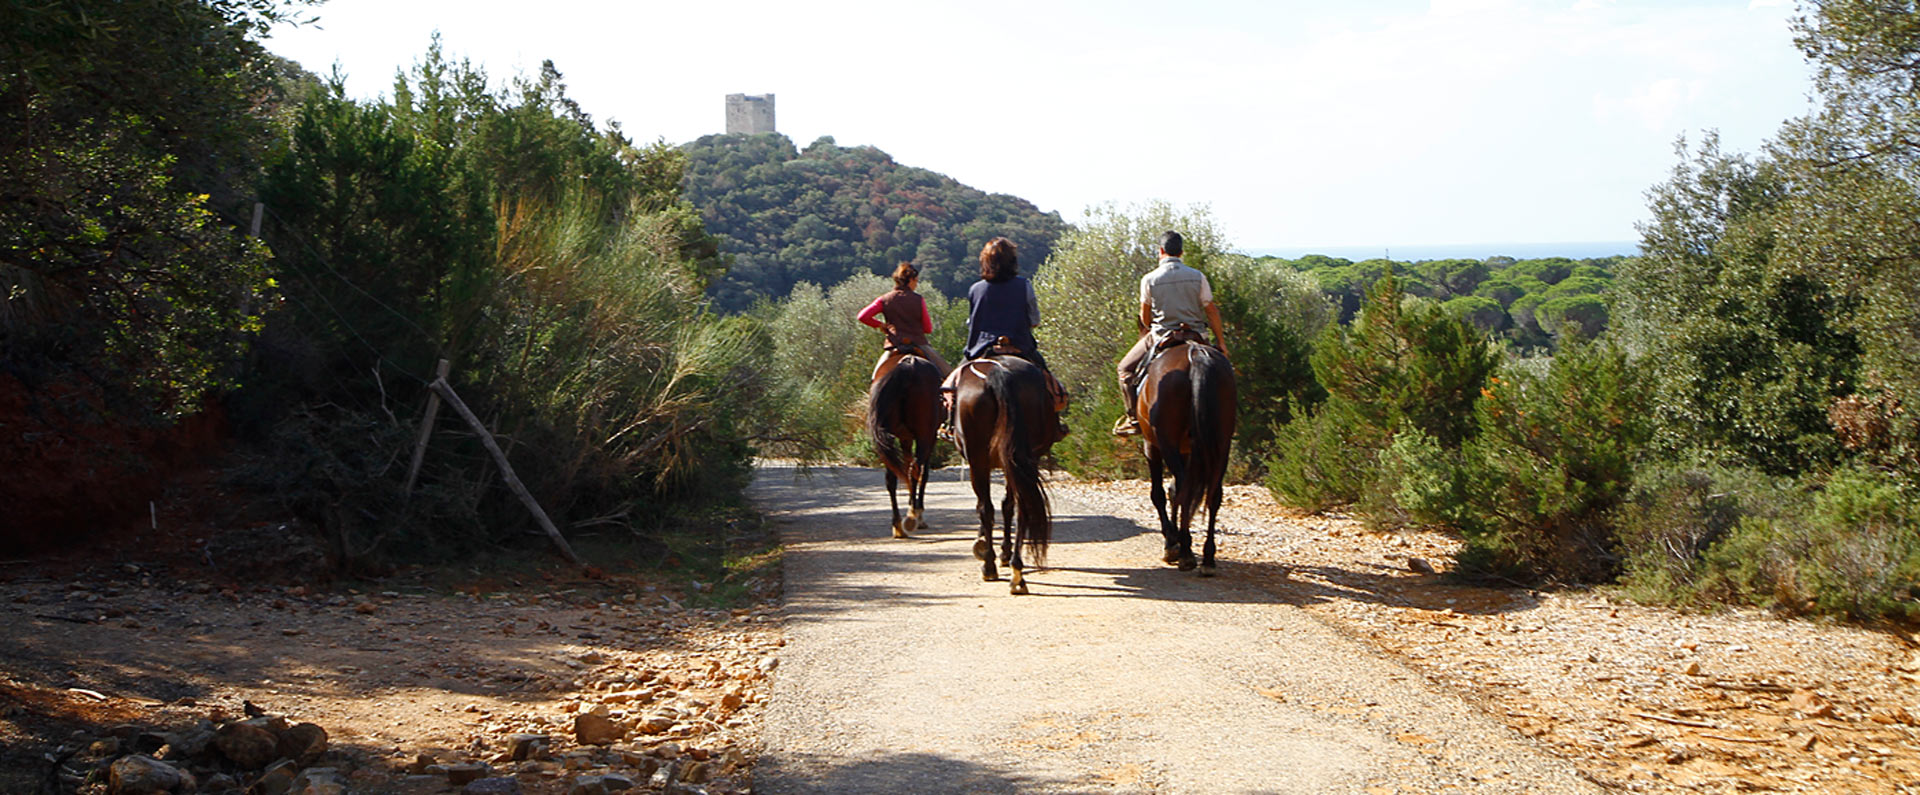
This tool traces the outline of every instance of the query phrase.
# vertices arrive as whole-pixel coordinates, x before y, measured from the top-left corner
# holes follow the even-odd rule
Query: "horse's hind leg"
[[[982,561],[982,572],[983,580],[992,581],[999,579],[994,561],[992,537],[994,519],[992,502],[990,496],[991,470],[976,466],[970,468],[970,478],[975,492],[980,521],[980,530],[972,549],[975,557]]]
[[[1016,533],[1017,507],[1014,488],[1011,483],[1007,483],[1004,497],[1001,508],[1003,523],[1002,549],[1000,555],[1000,562],[1004,565],[1012,565],[1016,557],[1017,544]]]
[[[1029,593],[1024,576],[1024,566],[1020,552],[1021,546],[1027,539],[1027,526],[1034,519],[1023,514],[1016,516],[1013,484],[1009,483],[1004,512],[1008,522],[1005,539],[1007,557],[1003,559],[1012,571],[1009,594],[1016,595],[1024,595]]]
[[[1013,542],[1011,559],[1009,566],[1012,572],[1009,592],[1013,595],[1024,595],[1030,593],[1024,578],[1024,566],[1020,554],[1020,544],[1025,543],[1025,518],[1023,517],[1021,523],[1021,529],[1018,536]]]
[[[1175,537],[1170,541],[1170,545],[1178,548],[1173,562],[1180,571],[1190,571],[1196,568],[1198,559],[1193,555],[1191,525],[1202,503],[1202,494],[1196,492],[1205,488],[1196,484],[1197,474],[1190,466],[1184,476],[1177,476],[1173,496],[1178,523]]]
[[[892,511],[892,532],[894,539],[909,538],[909,530],[903,528],[902,517],[898,502],[897,488],[899,484],[899,479],[890,467],[885,473],[885,477]],[[911,501],[911,484],[909,484],[909,497]]]
[[[1146,449],[1152,483],[1150,495],[1160,523],[1160,530],[1163,536],[1163,562],[1171,564],[1177,562],[1179,555],[1179,547],[1176,541],[1175,525],[1167,510],[1167,495],[1164,485],[1165,466],[1158,448],[1149,445]]]
[[[922,530],[931,529],[924,517],[925,494],[930,476],[930,467],[933,442],[929,440],[916,440],[914,444],[916,465],[916,477],[909,486],[910,498],[910,514],[909,521],[912,527]]]
[[[1205,540],[1198,574],[1203,577],[1213,576],[1216,572],[1215,560],[1216,546],[1215,538],[1218,509],[1222,501],[1223,486],[1217,479],[1208,490],[1207,499],[1207,508],[1208,516]]]

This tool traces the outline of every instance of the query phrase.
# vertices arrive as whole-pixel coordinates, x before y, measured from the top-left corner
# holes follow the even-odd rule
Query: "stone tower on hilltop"
[[[726,98],[726,133],[731,134],[741,133],[750,134],[775,132],[775,94],[768,93],[759,95],[729,94]]]

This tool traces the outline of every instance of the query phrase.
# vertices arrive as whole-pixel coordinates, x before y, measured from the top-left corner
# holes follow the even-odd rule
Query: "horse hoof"
[[[1010,586],[1010,595],[1025,595],[1029,593],[1028,587],[1026,585],[1024,579],[1020,574],[1016,573],[1012,579]]]
[[[1199,577],[1206,578],[1210,578],[1216,575],[1217,571],[1215,566],[1209,564],[1200,566],[1197,573]]]
[[[993,582],[998,580],[997,570],[990,561],[983,565],[982,570],[982,575],[983,581]]]
[[[1176,549],[1168,549],[1163,554],[1163,562],[1169,564],[1175,564],[1180,562],[1182,557],[1181,552]]]
[[[1176,565],[1180,571],[1193,571],[1197,566],[1197,561],[1190,555],[1183,555],[1178,560]]]
[[[974,556],[978,559],[989,564],[987,569],[991,571],[992,555],[993,552],[991,543],[984,538],[976,540],[972,549]]]
[[[895,538],[907,538],[919,528],[914,519],[910,517],[902,523],[904,527],[896,527],[895,532]]]

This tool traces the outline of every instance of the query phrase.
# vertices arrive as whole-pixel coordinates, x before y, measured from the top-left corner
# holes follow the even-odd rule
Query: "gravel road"
[[[1216,579],[1200,579],[1160,564],[1158,533],[1056,494],[1052,566],[1030,574],[1031,596],[1009,596],[1006,582],[983,582],[970,550],[976,514],[962,468],[938,471],[928,493],[929,528],[908,541],[890,538],[885,489],[877,469],[765,467],[759,471],[750,495],[781,527],[785,553],[787,643],[773,678],[756,789],[771,793],[986,792],[1592,792],[1598,789],[1556,759],[1458,699],[1252,585],[1236,582],[1230,566]]]

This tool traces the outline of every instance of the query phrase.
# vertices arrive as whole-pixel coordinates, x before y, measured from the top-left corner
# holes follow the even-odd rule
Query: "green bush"
[[[1313,406],[1326,397],[1314,376],[1310,362],[1311,340],[1333,321],[1334,309],[1311,276],[1234,254],[1216,259],[1210,277],[1225,329],[1235,371],[1239,402],[1238,429],[1233,452],[1236,474],[1256,471],[1270,451],[1274,429],[1292,420],[1295,406]]]
[[[1523,367],[1508,367],[1489,381],[1475,410],[1479,433],[1462,448],[1458,480],[1437,493],[1463,502],[1457,505],[1444,502],[1412,505],[1413,515],[1458,526],[1467,542],[1460,559],[1464,568],[1551,580],[1600,581],[1617,573],[1619,564],[1610,514],[1630,490],[1637,459],[1642,456],[1651,431],[1640,405],[1643,378],[1618,347],[1574,344],[1559,351],[1543,376]]]
[[[702,293],[716,265],[697,218],[678,196],[680,154],[663,146],[637,147],[614,130],[598,130],[569,98],[552,66],[497,93],[477,71],[444,63],[436,46],[390,101],[350,101],[339,84],[311,96],[289,120],[288,141],[270,158],[261,194],[271,212],[266,230],[287,304],[269,316],[238,404],[245,429],[291,472],[323,462],[329,476],[301,481],[296,510],[332,535],[349,559],[371,550],[421,556],[511,542],[523,535],[527,514],[468,431],[434,436],[414,495],[398,495],[393,427],[415,418],[437,358],[451,362],[450,383],[501,440],[517,473],[556,524],[624,528],[637,536],[657,532],[669,506],[734,501],[749,469],[755,408],[768,392],[754,355],[769,345],[757,323],[709,314]],[[330,422],[356,431],[316,435]],[[319,450],[281,440],[313,439]],[[380,545],[400,533],[408,543]]]
[[[1343,410],[1344,404],[1328,403],[1318,410],[1299,414],[1290,422],[1276,428],[1264,484],[1277,498],[1289,504],[1316,512],[1358,501],[1372,480],[1374,472],[1373,439],[1355,439],[1351,434],[1359,427]]]
[[[1371,504],[1362,507],[1370,514],[1370,523],[1382,526],[1395,526],[1411,524],[1459,527],[1470,523],[1471,517],[1467,512],[1469,501],[1463,490],[1466,484],[1458,450],[1447,450],[1432,436],[1418,429],[1407,429],[1396,436],[1379,458],[1379,484],[1365,495]]]
[[[1705,604],[1726,594],[1708,594],[1707,581],[1724,575],[1707,570],[1703,556],[1748,520],[1774,521],[1795,502],[1797,495],[1785,485],[1757,471],[1706,463],[1694,465],[1659,464],[1637,472],[1633,488],[1616,513],[1615,522],[1619,548],[1625,569],[1621,581],[1629,597],[1646,602],[1681,604]]]
[[[1065,420],[1073,431],[1051,449],[1055,464],[1078,477],[1094,479],[1113,479],[1142,476],[1145,471],[1145,462],[1140,445],[1134,440],[1117,439],[1109,434],[1108,430],[1116,417],[1123,413],[1122,397],[1116,387],[1075,395]]]
[[[1703,449],[1742,465],[1785,477],[1832,466],[1841,454],[1827,414],[1832,401],[1847,394],[1861,367],[1861,345],[1847,325],[1856,304],[1784,258],[1776,231],[1790,220],[1782,214],[1783,195],[1791,186],[1779,163],[1722,154],[1711,136],[1690,159],[1677,164],[1670,180],[1652,190],[1654,220],[1642,228],[1644,256],[1626,261],[1614,307],[1622,340],[1649,364],[1652,374],[1645,409],[1660,420],[1656,440],[1662,452],[1678,458]]]
[[[1429,299],[1404,299],[1396,278],[1389,275],[1374,285],[1351,330],[1331,326],[1321,334],[1311,358],[1316,377],[1329,397],[1310,418],[1297,418],[1277,431],[1273,456],[1268,462],[1268,486],[1282,499],[1314,509],[1365,500],[1365,507],[1381,507],[1393,488],[1382,480],[1378,458],[1399,433],[1414,428],[1434,438],[1443,448],[1456,449],[1474,432],[1472,407],[1496,361],[1483,336]]]
[[[1838,471],[1821,489],[1797,502],[1804,510],[1782,511],[1778,515],[1744,517],[1728,536],[1703,553],[1695,591],[1704,599],[1769,606],[1784,612],[1832,614],[1859,620],[1920,617],[1920,523],[1920,513],[1908,483],[1879,471],[1848,468]]]

